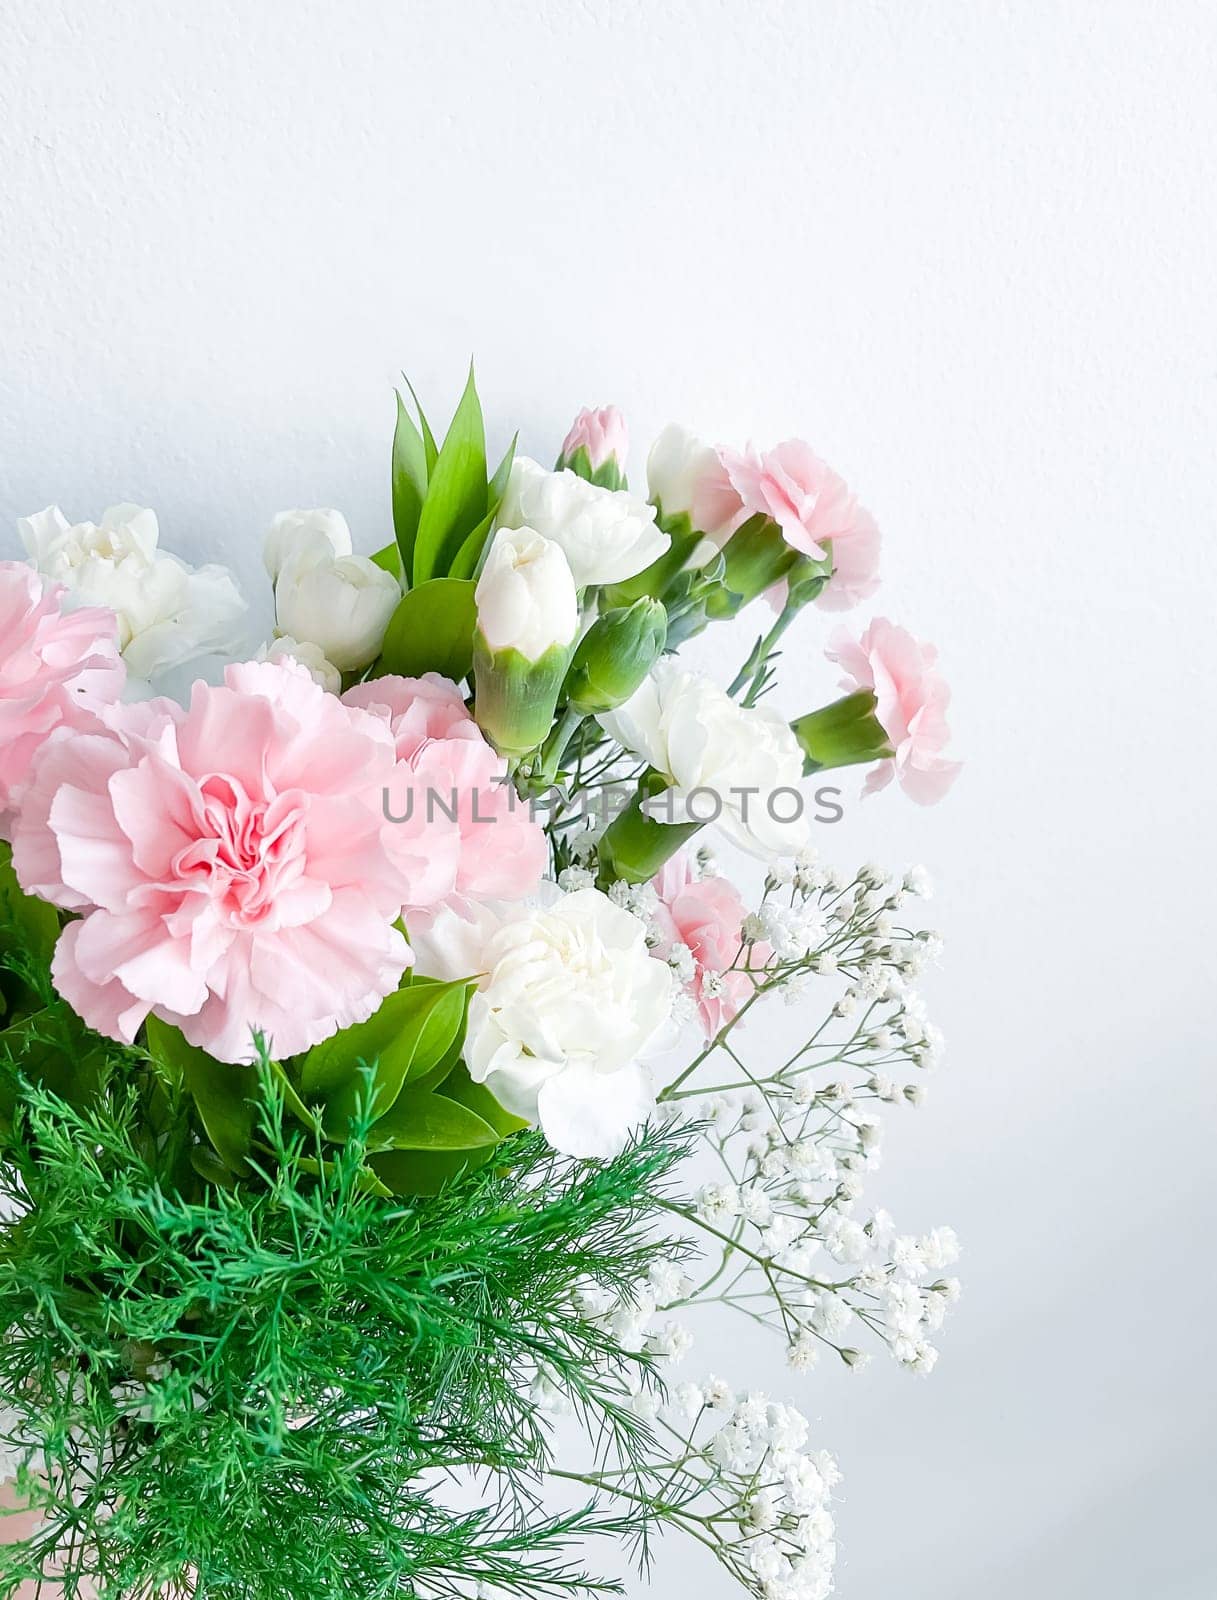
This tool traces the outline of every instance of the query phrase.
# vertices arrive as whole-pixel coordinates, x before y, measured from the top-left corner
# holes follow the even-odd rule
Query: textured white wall
[[[888,536],[882,609],[939,641],[956,690],[957,745],[970,764],[951,801],[928,815],[884,795],[824,840],[834,855],[928,861],[941,885],[933,909],[951,943],[932,997],[953,1049],[924,1114],[898,1119],[877,1190],[909,1228],[951,1219],[966,1238],[966,1292],[933,1379],[821,1371],[802,1397],[847,1470],[839,1591],[846,1599],[1201,1600],[1217,1583],[1208,1453],[1213,1427],[1213,1037],[1202,995],[1212,976],[1213,640],[1217,315],[1214,287],[1217,12],[1203,1],[609,0],[351,0],[9,2],[0,16],[0,525],[55,498],[79,518],[123,497],[157,506],[171,548],[226,556],[255,587],[260,528],[281,505],[339,504],[369,550],[386,538],[390,384],[403,364],[441,412],[475,350],[493,430],[547,456],[579,403],[618,400],[641,440],[674,416],[725,440],[805,434],[862,489]],[[668,1545],[656,1593],[725,1594],[725,1582]],[[812,622],[799,635],[810,696],[830,683]],[[787,1384],[778,1352],[744,1342],[753,1383]]]

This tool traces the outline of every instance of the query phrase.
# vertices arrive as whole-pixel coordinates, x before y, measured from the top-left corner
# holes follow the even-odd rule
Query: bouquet
[[[27,559],[0,562],[0,1463],[9,1517],[0,1545],[0,1592],[248,1600],[274,1596],[557,1596],[617,1589],[586,1566],[591,1535],[623,1541],[643,1563],[659,1529],[691,1537],[758,1597],[816,1600],[832,1591],[834,1463],[795,1406],[686,1367],[698,1307],[724,1307],[777,1333],[799,1378],[825,1355],[859,1369],[875,1344],[921,1373],[957,1288],[954,1234],[902,1235],[862,1190],[879,1157],[880,1107],[916,1103],[942,1045],[913,988],[939,944],[907,908],[929,891],[923,873],[841,872],[816,856],[805,779],[856,764],[927,804],[950,785],[943,684],[931,649],[882,618],[827,642],[840,682],[817,709],[805,666],[794,682],[803,713],[790,721],[771,700],[784,634],[805,613],[844,611],[876,590],[879,532],[844,481],[804,443],[718,450],[671,426],[652,445],[645,499],[626,484],[626,428],[615,408],[580,413],[552,471],[512,449],[492,467],[472,372],[443,441],[399,394],[392,452],[392,541],[362,556],[336,510],[283,512],[264,542],[275,634],[253,650],[233,575],[162,551],[154,513],[128,504],[77,525],[52,508],[19,524]],[[757,641],[734,675],[695,671],[682,647],[751,606]]]

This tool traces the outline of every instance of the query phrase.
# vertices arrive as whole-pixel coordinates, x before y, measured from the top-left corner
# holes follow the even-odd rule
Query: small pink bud
[[[619,469],[624,470],[628,447],[628,430],[623,415],[616,406],[607,406],[595,410],[584,408],[577,415],[563,443],[559,465],[564,467],[569,465],[581,447],[586,450],[591,469],[595,472],[614,459]]]

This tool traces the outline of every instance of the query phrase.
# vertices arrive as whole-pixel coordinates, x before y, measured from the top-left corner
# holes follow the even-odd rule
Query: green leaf
[[[483,1166],[493,1158],[495,1146],[487,1145],[480,1148],[460,1151],[422,1150],[404,1150],[379,1153],[369,1156],[369,1164],[392,1193],[404,1196],[429,1196],[437,1194],[448,1181]]]
[[[449,569],[449,577],[453,579],[473,579],[477,574],[483,553],[497,514],[496,505],[463,541],[452,560]]]
[[[462,1061],[442,1084],[443,1095],[456,1101],[475,1113],[495,1129],[502,1138],[527,1127],[529,1123],[504,1109],[486,1087],[470,1078],[467,1067]]]
[[[225,1163],[208,1145],[195,1145],[190,1152],[190,1164],[194,1171],[206,1181],[231,1191],[235,1191],[237,1184],[233,1173]]]
[[[0,947],[8,946],[17,949],[32,962],[40,966],[49,966],[60,931],[60,921],[56,909],[47,902],[24,894],[12,866],[10,846],[0,842]]]
[[[469,984],[464,981],[452,983],[417,982],[390,995],[372,1018],[336,1034],[315,1047],[302,1059],[301,1094],[306,1101],[324,1103],[324,1125],[327,1136],[341,1138],[364,1090],[360,1063],[374,1068],[376,1094],[375,1113],[379,1121],[391,1110],[406,1083],[427,1073],[443,1059],[463,1032]]]
[[[371,1136],[374,1148],[385,1150],[427,1150],[460,1151],[474,1150],[500,1143],[500,1135],[492,1125],[474,1111],[438,1092],[420,1092],[407,1089],[402,1093],[388,1115],[377,1122]]]
[[[359,1192],[373,1194],[383,1198],[391,1196],[392,1192],[371,1169],[365,1167],[358,1172],[354,1179],[355,1187]],[[319,1177],[330,1178],[335,1170],[335,1163],[310,1157],[299,1156],[295,1160],[302,1171]]]
[[[412,571],[413,555],[421,510],[427,492],[428,472],[424,440],[410,417],[400,392],[396,390],[397,418],[393,441],[391,467],[392,506],[396,545],[400,553],[400,571],[407,575]]]
[[[250,1170],[247,1160],[256,1114],[252,1099],[257,1089],[257,1077],[252,1067],[219,1062],[199,1048],[189,1044],[178,1029],[149,1014],[145,1026],[149,1051],[160,1061],[179,1074],[193,1098],[207,1136],[227,1168],[238,1176],[246,1176]]]
[[[389,572],[401,582],[402,576],[402,559],[398,545],[394,542],[373,553],[370,559],[384,570]]]
[[[411,1093],[443,1089],[444,1094],[448,1095],[447,1081],[458,1066],[465,1041],[469,1003],[475,985],[470,981],[465,987],[460,1023],[446,1051],[432,1067],[421,1070],[413,1069],[408,1080]],[[414,980],[420,984],[430,984],[433,980],[423,978]],[[471,1105],[470,1110],[479,1111],[477,1105]],[[459,1099],[459,1095],[449,1097]],[[459,1070],[464,1070],[462,1063]]]
[[[476,624],[475,586],[471,579],[444,577],[429,580],[406,592],[389,622],[376,670],[378,676],[390,673],[413,677],[434,670],[458,683],[472,668],[473,636]]]
[[[413,584],[419,584],[434,576],[444,576],[466,537],[486,518],[488,504],[484,425],[471,364],[467,383],[429,478],[413,551]]]
[[[504,457],[488,485],[486,515],[463,541],[449,565],[449,576],[456,578],[475,578],[504,495],[518,440],[518,433],[512,440]]]
[[[408,387],[418,415],[424,451],[426,473],[428,480],[434,469],[438,455],[438,448],[433,434],[418,396],[408,377],[403,373],[403,379]]]
[[[488,502],[496,511],[504,496],[513,463],[519,435],[513,436],[506,452],[488,485]]]
[[[0,1060],[10,1062],[15,1070],[78,1109],[87,1106],[98,1098],[105,1079],[106,1067],[105,1046],[71,1013],[53,1007],[26,1012],[0,1031]]]

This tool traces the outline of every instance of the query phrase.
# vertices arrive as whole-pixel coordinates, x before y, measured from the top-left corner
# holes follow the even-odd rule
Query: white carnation
[[[479,629],[492,651],[516,650],[528,660],[536,661],[555,645],[568,646],[575,637],[579,620],[576,586],[567,560],[559,544],[530,527],[501,528],[496,534],[474,591]]]
[[[674,656],[662,657],[637,692],[619,708],[598,718],[605,730],[624,747],[643,758],[673,785],[651,802],[650,812],[660,822],[715,821],[740,847],[760,856],[793,853],[807,841],[808,825],[800,789],[804,757],[794,733],[778,712],[770,707],[744,708],[706,677],[681,667]]]
[[[315,646],[341,672],[362,670],[379,654],[388,624],[402,596],[397,578],[367,557],[355,555],[333,556],[310,539],[285,561],[275,582],[276,621],[279,633]]]
[[[19,520],[18,528],[29,557],[40,574],[66,586],[72,605],[105,607],[117,614],[120,647],[131,679],[148,681],[209,655],[232,655],[241,649],[245,605],[230,570],[217,564],[194,568],[158,547],[159,529],[154,511],[125,503],[106,510],[99,523],[70,524],[57,506]]]
[[[256,658],[260,661],[279,662],[285,660],[294,660],[306,668],[315,683],[330,693],[340,694],[342,685],[341,674],[317,645],[296,639],[287,634],[276,638],[261,646]]]
[[[345,517],[333,508],[306,510],[297,509],[280,512],[273,519],[264,541],[263,560],[272,582],[276,581],[287,562],[312,553],[324,559],[347,556],[353,553],[352,537]]]
[[[528,457],[515,458],[498,518],[502,528],[531,528],[560,546],[566,555],[577,587],[619,582],[644,570],[667,550],[670,538],[655,525],[655,509],[623,490],[613,491],[589,483],[570,470],[550,472]]]
[[[738,519],[739,504],[730,495],[712,492],[724,477],[717,451],[680,424],[668,424],[656,438],[648,455],[647,474],[649,498],[658,504],[665,519],[687,514],[695,528],[706,536],[708,553],[720,547]]]
[[[466,1052],[469,1071],[512,1113],[540,1125],[553,1147],[564,1154],[609,1158],[622,1148],[631,1130],[653,1110],[653,1090],[640,1058],[669,1017],[673,981],[668,966],[648,954],[643,923],[595,888],[583,888],[543,906],[478,907],[473,922],[442,911],[429,930],[411,933],[420,973],[449,979],[482,974],[470,1005]]]

